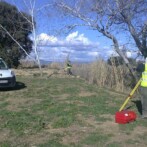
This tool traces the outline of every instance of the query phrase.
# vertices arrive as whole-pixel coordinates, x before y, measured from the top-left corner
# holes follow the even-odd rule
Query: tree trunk
[[[112,35],[110,33],[103,31],[101,32],[107,37],[113,41],[115,51],[120,55],[118,56],[121,56],[124,61],[126,65],[129,69],[129,70],[133,77],[136,82],[137,80],[137,76],[136,76],[132,67],[130,64],[128,59],[120,49],[119,46],[117,39]]]

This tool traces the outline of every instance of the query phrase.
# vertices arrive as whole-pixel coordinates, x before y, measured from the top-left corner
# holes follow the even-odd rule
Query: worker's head
[[[145,58],[144,68],[144,72],[145,70],[147,73],[147,58]]]
[[[137,66],[136,71],[139,73],[141,73],[145,71],[145,64],[143,62],[139,62]]]

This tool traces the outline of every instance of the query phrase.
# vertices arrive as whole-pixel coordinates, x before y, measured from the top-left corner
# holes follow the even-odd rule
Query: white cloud
[[[77,43],[75,42],[80,43],[78,42],[85,44],[86,45],[90,44],[90,43],[89,39],[84,36],[84,34],[79,34],[77,30],[76,32],[74,32],[70,34],[66,37],[66,41],[68,42],[72,42]]]
[[[129,59],[130,58],[132,57],[132,53],[128,51],[127,50],[126,55]]]
[[[58,40],[56,37],[47,35],[48,34],[42,33],[37,37],[38,44],[39,43],[43,44],[52,43],[56,43]]]
[[[84,34],[79,34],[79,32],[77,31],[70,34],[66,37],[63,39],[48,35],[49,34],[42,33],[37,37],[38,45],[40,50],[39,55],[41,59],[48,60],[65,60],[68,54],[70,55],[71,60],[76,60],[74,59],[81,61],[87,61],[96,59],[97,56],[101,55],[101,54],[106,56],[111,54],[109,53],[113,51],[110,51],[108,47],[103,48],[99,48],[99,42],[93,42],[88,39]]]
[[[95,57],[99,55],[99,53],[97,52],[88,52],[88,55],[93,56]]]
[[[50,36],[44,33],[40,33],[42,34],[38,35],[37,40],[39,45],[42,46],[58,47],[77,47],[81,46],[82,49],[87,49],[85,48],[92,46],[90,47],[96,48],[100,45],[99,44],[98,42],[92,42],[87,38],[83,35],[85,34],[79,34],[77,30],[76,32],[74,32],[68,35],[65,39],[61,39],[54,36]]]
[[[78,35],[78,31],[77,31],[75,32],[74,32],[68,35],[66,38],[67,41],[71,41],[75,39]]]

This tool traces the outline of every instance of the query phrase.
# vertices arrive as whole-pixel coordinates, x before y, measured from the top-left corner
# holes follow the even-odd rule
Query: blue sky
[[[50,11],[50,13],[46,13],[45,9],[42,8],[49,2],[51,2],[51,0],[36,0],[35,3],[36,10],[41,8],[42,12],[36,13],[35,18],[37,25],[36,31],[37,33],[37,38],[39,46],[39,55],[40,59],[50,61],[64,61],[68,55],[72,61],[84,61],[84,62],[88,61],[92,61],[99,57],[105,58],[105,59],[112,55],[116,54],[113,50],[112,42],[108,39],[106,37],[102,37],[97,31],[90,30],[89,28],[81,27],[79,27],[75,29],[68,34],[58,34],[58,36],[55,32],[62,26],[59,25],[63,23],[62,20],[56,17],[56,20],[53,16],[53,11]],[[24,4],[24,0],[5,0],[9,3],[16,5],[18,9],[19,9],[28,13],[28,11],[25,5]],[[30,6],[30,1],[32,0],[25,0],[27,6]],[[119,37],[121,38],[120,43],[124,44],[123,43],[123,37]],[[65,24],[67,20],[64,20]],[[33,56],[33,51],[31,55]]]

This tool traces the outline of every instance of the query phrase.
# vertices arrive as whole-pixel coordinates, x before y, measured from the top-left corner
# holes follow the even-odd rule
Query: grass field
[[[136,121],[125,125],[116,124],[114,118],[116,113],[127,95],[117,93],[106,89],[98,88],[97,86],[91,85],[79,78],[55,76],[49,78],[46,76],[40,77],[36,75],[32,76],[24,75],[23,76],[19,75],[17,78],[17,85],[15,89],[4,90],[0,90],[0,147],[132,147],[136,146],[145,147],[147,146],[147,120],[139,119],[140,115],[134,102],[129,102],[128,106],[137,113],[138,117]],[[139,102],[136,97],[135,100]]]

